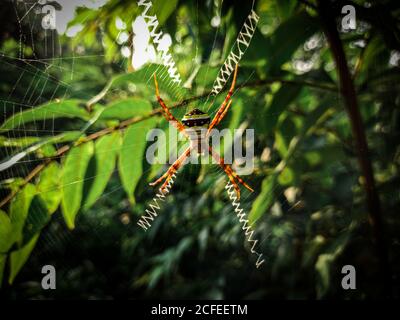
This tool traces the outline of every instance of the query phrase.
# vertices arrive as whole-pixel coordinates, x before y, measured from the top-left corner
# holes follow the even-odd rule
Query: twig
[[[384,237],[381,207],[379,198],[375,183],[372,165],[369,157],[369,153],[367,141],[358,104],[354,83],[348,67],[346,58],[336,25],[332,10],[327,3],[327,1],[319,0],[318,7],[322,24],[325,32],[337,67],[339,78],[341,93],[343,97],[351,125],[356,146],[359,165],[365,182],[363,184],[366,194],[367,205],[369,217],[369,222],[373,230],[380,267],[380,274],[383,278],[384,289],[386,293],[390,293],[391,281],[391,274],[388,259],[388,253]]]
[[[65,145],[56,151],[56,155],[52,157],[44,158],[42,163],[35,167],[24,179],[20,186],[3,199],[0,203],[0,208],[1,208],[14,198],[23,187],[27,184],[47,166],[48,164],[57,159],[71,149],[71,147],[80,145],[80,144],[95,140],[100,137],[125,128],[131,125],[142,121],[157,115],[162,114],[162,108],[154,109],[149,115],[139,117],[135,117],[121,122],[117,126],[105,128],[77,141],[77,142],[71,145]],[[276,78],[270,78],[272,79],[260,80],[252,82],[246,82],[238,85],[239,88],[248,87],[256,87],[271,84],[276,82],[294,84],[300,84],[324,90],[332,91],[336,91],[335,87],[306,81],[280,79]],[[183,107],[194,101],[196,101],[207,97],[212,92],[207,92],[200,95],[188,98],[170,107],[172,109]],[[87,106],[92,105],[94,100],[98,101],[105,96],[109,88],[108,84],[102,91],[88,102]],[[226,86],[221,92],[226,91]]]

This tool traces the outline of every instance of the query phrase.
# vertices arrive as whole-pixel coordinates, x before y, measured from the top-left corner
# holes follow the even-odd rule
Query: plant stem
[[[318,0],[318,9],[323,27],[326,35],[337,67],[341,92],[349,118],[356,146],[357,156],[363,179],[363,185],[365,189],[366,195],[369,222],[372,228],[375,240],[377,255],[379,260],[380,274],[383,278],[383,288],[385,292],[390,294],[391,280],[391,275],[388,257],[388,253],[383,230],[383,222],[380,201],[375,183],[372,165],[369,156],[369,151],[366,137],[358,104],[355,87],[348,66],[344,50],[337,29],[335,19],[332,15],[333,10],[329,6],[328,1]]]
[[[42,163],[37,166],[25,177],[23,182],[19,187],[19,188],[7,195],[0,203],[0,209],[15,197],[20,190],[45,168],[48,164],[57,159],[71,149],[71,147],[90,141],[94,140],[100,137],[118,130],[123,129],[131,125],[152,117],[158,115],[162,114],[162,109],[158,108],[153,110],[149,115],[138,117],[136,117],[123,121],[114,127],[109,127],[98,131],[86,137],[71,145],[65,145],[56,151],[56,156],[45,158]],[[246,82],[238,85],[238,89],[245,87],[257,87],[271,84],[277,82],[283,83],[298,84],[304,85],[318,89],[335,92],[336,88],[333,86],[325,84],[314,83],[309,81],[292,80],[288,80],[277,78],[270,78],[272,79],[258,80],[251,82]],[[186,106],[190,103],[209,96],[212,92],[207,92],[198,96],[194,96],[186,99],[170,107],[170,109],[173,109]],[[110,88],[110,84],[108,84],[100,93],[93,98],[89,100],[86,105],[90,110],[90,106],[99,101],[105,96]],[[226,86],[221,92],[223,92],[227,90]]]

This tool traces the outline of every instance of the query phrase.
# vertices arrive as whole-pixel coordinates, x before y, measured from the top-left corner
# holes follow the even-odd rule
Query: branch
[[[44,169],[47,165],[56,160],[63,155],[73,147],[89,141],[92,141],[98,138],[124,128],[152,117],[158,115],[162,114],[162,108],[154,109],[149,115],[139,117],[135,117],[121,122],[117,126],[105,128],[77,141],[71,145],[65,145],[56,151],[56,155],[52,157],[44,158],[42,163],[35,167],[24,179],[24,180],[18,188],[6,196],[0,203],[0,208],[1,208],[13,199],[23,187],[27,184]],[[317,89],[326,90],[334,92],[336,91],[335,87],[333,86],[310,82],[310,81],[289,80],[274,78],[271,79],[259,80],[252,82],[246,82],[238,85],[238,89],[245,87],[255,87],[272,84],[276,82],[292,84],[299,84],[316,88]],[[211,91],[203,94],[186,99],[177,104],[174,105],[169,109],[173,109],[186,106],[190,103],[207,97],[211,94]],[[109,88],[108,84],[102,91],[87,103],[88,108],[94,103],[95,103],[102,99],[106,94]],[[226,86],[221,92],[223,92],[227,90]]]
[[[351,125],[352,131],[355,140],[358,160],[364,181],[363,185],[366,193],[367,206],[369,217],[369,222],[373,230],[380,267],[380,273],[383,277],[384,290],[389,290],[391,285],[391,274],[388,261],[388,253],[384,237],[381,207],[379,198],[375,183],[372,165],[369,157],[369,153],[367,141],[358,104],[355,87],[348,67],[346,58],[337,28],[334,16],[332,16],[332,10],[327,3],[327,1],[319,0],[318,7],[322,24],[330,46],[337,67],[341,91]]]

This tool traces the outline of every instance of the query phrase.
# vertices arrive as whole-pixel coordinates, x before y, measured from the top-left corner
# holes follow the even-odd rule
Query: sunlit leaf
[[[115,119],[120,120],[124,120],[135,117],[149,115],[152,109],[150,102],[144,99],[136,98],[130,98],[128,99],[120,100],[112,103],[106,107],[99,118],[99,120],[111,120]]]
[[[116,55],[118,52],[118,48],[115,44],[115,39],[112,38],[106,34],[105,33],[103,40],[105,44],[105,60],[110,63],[111,62],[115,59]],[[87,41],[95,41],[96,37],[96,33],[94,32],[90,32],[86,34],[85,39]]]
[[[12,233],[12,228],[10,219],[8,215],[4,212],[0,210],[0,254],[3,253],[7,252],[10,248],[12,244],[12,238],[13,240]]]
[[[83,203],[83,209],[86,210],[94,204],[102,194],[115,167],[116,158],[120,147],[120,136],[119,132],[114,132],[113,134],[104,136],[98,139],[95,144],[94,161],[90,161],[86,176],[85,186],[88,190],[84,192],[85,196]]]
[[[243,99],[238,98],[240,99],[235,99],[232,104],[230,111],[229,109],[230,114],[230,118],[229,129],[233,130],[238,128],[240,125],[241,120],[244,112],[244,108]]]
[[[88,119],[89,115],[87,111],[83,107],[79,105],[82,102],[78,100],[66,100],[62,101],[51,102],[47,104],[26,110],[15,114],[7,119],[0,128],[0,130],[9,130],[27,123],[34,121],[42,121],[47,119],[66,118],[75,118]]]
[[[32,200],[36,193],[36,189],[34,185],[28,184],[19,192],[18,192],[16,197],[12,201],[10,205],[10,217],[12,228],[13,236],[15,241],[20,242],[22,241],[23,235],[22,233]]]
[[[178,0],[171,0],[169,1],[155,1],[153,4],[153,8],[154,12],[157,16],[159,22],[161,26],[174,11],[178,2]]]
[[[280,174],[278,178],[278,182],[282,185],[288,185],[292,184],[295,178],[295,172],[290,168],[286,167]]]
[[[36,234],[40,233],[42,229],[50,220],[50,215],[42,199],[37,195],[33,199],[29,208],[28,213],[23,230],[23,239],[22,246],[28,243]]]
[[[161,95],[165,92],[172,98],[179,100],[183,99],[187,94],[187,90],[181,86],[173,82],[169,76],[168,69],[164,66],[159,65],[155,64],[148,64],[136,71],[115,76],[107,85],[103,90],[101,94],[102,95],[115,88],[125,85],[131,84],[140,85],[144,85],[148,87],[154,88],[154,96],[155,94],[155,89],[154,84],[153,75],[156,74],[159,87]]]
[[[17,276],[21,269],[27,261],[31,253],[34,248],[39,237],[39,234],[37,234],[23,247],[22,248],[15,251],[11,252],[10,257],[10,266],[9,283],[12,284],[16,276]]]
[[[272,205],[274,201],[275,197],[275,191],[276,185],[277,175],[274,173],[263,180],[261,188],[261,192],[254,202],[252,206],[251,210],[249,214],[249,220],[250,224],[256,222]]]
[[[133,125],[128,128],[124,134],[121,149],[119,155],[119,171],[123,187],[127,194],[131,202],[134,202],[134,190],[142,174],[143,166],[142,162],[145,161],[144,155],[146,143],[146,134],[155,126],[155,119],[149,119]]]
[[[215,67],[208,65],[201,65],[194,79],[194,83],[198,86],[208,88],[206,87],[211,88],[218,74],[220,68],[219,67]]]
[[[78,131],[70,131],[72,132],[63,133],[59,135],[52,137],[46,137],[42,139],[36,143],[28,147],[22,151],[18,153],[7,158],[0,163],[0,171],[3,171],[15,165],[21,160],[30,154],[36,152],[40,152],[40,150],[49,151],[49,148],[45,148],[51,144],[54,144],[78,139],[81,133]]]
[[[61,171],[59,166],[57,162],[52,162],[43,170],[39,177],[39,181],[37,184],[37,188],[38,196],[42,199],[44,203],[47,208],[49,214],[52,214],[56,210],[60,203],[61,199],[60,185],[60,181]]]
[[[159,126],[162,131],[162,135],[159,135],[151,142],[156,141],[161,144],[162,147],[155,153],[155,159],[154,159],[156,163],[151,164],[151,170],[149,174],[150,179],[154,178],[159,172],[162,167],[169,161],[169,157],[179,151],[184,142],[178,141],[175,147],[173,137],[177,137],[178,133],[177,129],[171,125],[168,121],[162,121]]]
[[[64,218],[67,225],[70,229],[73,229],[75,225],[75,218],[80,208],[81,204],[83,187],[86,170],[90,159],[93,153],[93,143],[89,141],[71,149],[67,155],[63,166],[61,184],[62,196],[61,205]]]
[[[40,140],[40,138],[38,137],[27,137],[15,138],[11,138],[3,136],[0,136],[0,147],[18,147],[23,148],[28,146]]]

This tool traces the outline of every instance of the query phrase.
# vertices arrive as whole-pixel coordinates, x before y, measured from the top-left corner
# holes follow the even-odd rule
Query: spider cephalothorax
[[[208,114],[196,108],[184,115],[181,123],[173,116],[160,96],[156,76],[154,73],[154,77],[157,99],[163,110],[165,118],[169,121],[181,132],[189,138],[190,144],[189,146],[162,176],[150,185],[155,185],[166,179],[160,189],[163,191],[171,178],[175,173],[184,163],[192,151],[202,154],[206,151],[213,157],[225,172],[235,189],[237,194],[237,197],[240,198],[240,189],[237,183],[238,182],[251,191],[254,190],[242,180],[233,170],[229,165],[225,163],[223,158],[218,155],[206,142],[208,136],[212,128],[219,124],[226,114],[232,103],[231,97],[235,86],[238,66],[236,66],[231,87],[224,101],[218,110],[212,121]]]

